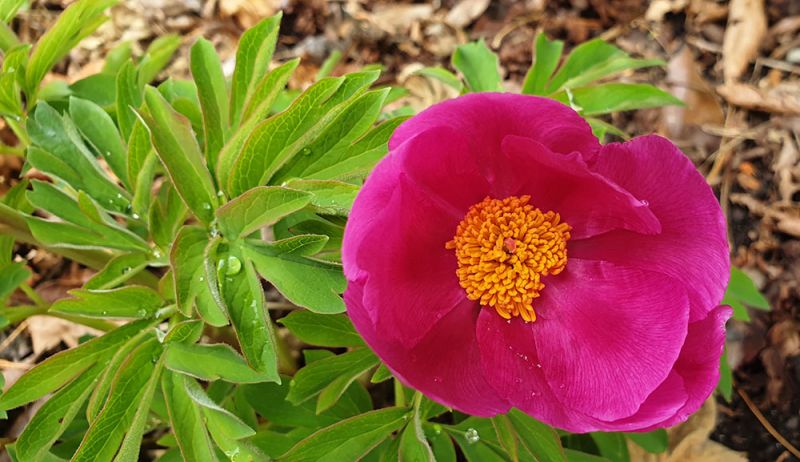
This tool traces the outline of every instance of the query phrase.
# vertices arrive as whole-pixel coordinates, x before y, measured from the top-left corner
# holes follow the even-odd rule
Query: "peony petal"
[[[437,322],[434,328],[412,349],[405,347],[400,341],[391,339],[386,331],[373,324],[364,307],[363,284],[351,281],[345,293],[345,299],[353,324],[368,344],[378,355],[397,378],[407,385],[422,392],[428,397],[444,405],[472,415],[481,416],[491,416],[508,411],[510,405],[493,391],[478,359],[479,353],[475,333],[476,316],[479,309],[475,303],[466,300]]]
[[[507,136],[503,141],[502,149],[507,159],[505,171],[499,186],[504,189],[500,196],[529,194],[532,198],[531,203],[543,210],[552,210],[558,212],[563,220],[571,226],[573,239],[579,239],[621,228],[648,234],[655,234],[661,231],[661,226],[649,208],[630,194],[598,174],[591,172],[579,154],[555,154],[545,146],[531,139],[517,136]]]
[[[508,321],[500,317],[493,309],[483,308],[479,315],[476,329],[481,361],[486,375],[491,378],[491,384],[496,392],[515,407],[540,420],[563,429],[575,432],[593,431],[596,426],[592,420],[576,412],[569,412],[553,393],[546,379],[538,356],[534,338],[534,323],[526,323],[520,318],[514,318]]]
[[[571,258],[564,272],[547,280],[542,296],[533,303],[539,317],[532,330],[545,377],[561,403],[594,418],[609,421],[633,415],[644,401],[667,377],[677,358],[686,333],[689,307],[684,288],[678,281],[663,274],[618,266],[603,262],[582,261]]]
[[[366,180],[364,185],[355,200],[346,225],[342,247],[342,259],[344,274],[348,280],[356,280],[363,276],[361,269],[357,265],[356,256],[361,243],[368,237],[374,222],[381,214],[392,197],[398,181],[399,171],[393,157],[389,156],[378,163]]]
[[[720,359],[724,349],[725,337],[725,324],[732,314],[732,309],[727,306],[718,306],[707,314],[706,318],[689,324],[687,337],[675,366],[675,371],[683,380],[688,397],[684,405],[669,419],[641,431],[647,431],[651,429],[672,426],[687,420],[689,416],[698,410],[715,389],[719,380],[719,373]]]
[[[673,370],[654,392],[650,394],[635,414],[629,417],[610,422],[600,421],[596,422],[594,430],[609,431],[648,431],[652,429],[665,427],[662,423],[673,417],[684,405],[688,399],[688,394],[683,379]]]
[[[662,231],[658,236],[641,235],[626,231],[616,231],[584,241],[571,242],[570,255],[579,258],[599,260],[661,272],[681,282],[687,289],[691,305],[690,321],[700,320],[722,300],[730,272],[730,264],[724,218],[718,202],[710,188],[688,158],[666,139],[656,136],[644,136],[623,144],[607,144],[590,168],[598,173],[611,179],[639,199],[648,202],[650,208],[661,223]]]
[[[452,250],[445,249],[445,243],[451,239],[461,218],[450,214],[409,180],[404,174],[400,174],[396,190],[381,212],[372,222],[356,250],[356,266],[370,277],[364,289],[364,303],[371,311],[374,320],[384,334],[399,339],[408,347],[413,346],[441,318],[454,307],[466,299],[466,294],[459,284],[456,274],[457,262]],[[346,230],[345,239],[349,238]]]
[[[579,152],[587,159],[593,158],[600,149],[600,145],[586,121],[569,107],[549,99],[532,96],[498,93],[474,93],[433,105],[402,124],[395,131],[389,143],[390,151],[395,149],[421,132],[437,126],[449,127],[470,137],[473,152],[480,153],[479,163],[490,180],[500,160],[499,149],[503,138],[508,135],[516,135],[534,139],[557,153]]]
[[[469,208],[484,199],[489,192],[489,185],[481,173],[476,160],[478,156],[471,151],[468,135],[457,132],[451,127],[436,126],[422,132],[393,150],[391,155],[397,157],[397,162],[402,164],[402,171],[420,188],[430,197],[440,199],[444,202],[442,207],[451,207],[455,215],[463,218]]]

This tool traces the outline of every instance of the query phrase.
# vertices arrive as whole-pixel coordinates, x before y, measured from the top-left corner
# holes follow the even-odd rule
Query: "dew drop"
[[[465,438],[468,444],[473,444],[477,443],[480,439],[480,436],[477,430],[473,428],[468,428],[465,433]]]
[[[533,399],[534,398],[538,396],[538,393],[534,391],[533,392],[532,391],[530,395]]]
[[[640,201],[641,205],[645,206],[649,206],[649,201],[645,200],[642,200]]]
[[[108,315],[108,311],[104,310],[100,313],[104,316]]]
[[[224,195],[223,191],[220,190],[219,192],[218,190],[216,196],[221,198],[225,196]]]
[[[153,256],[158,259],[160,259],[162,256],[162,254],[160,250],[158,249],[154,249],[153,252]]]
[[[133,213],[131,216],[132,218],[136,220],[140,219],[140,215],[136,213]]]
[[[137,312],[137,316],[141,318],[143,318],[147,315],[147,311],[144,309],[139,309]]]
[[[226,275],[236,275],[241,271],[242,265],[241,261],[237,257],[233,256],[228,256],[226,263]]]
[[[206,202],[201,205],[202,209],[206,210],[210,210],[211,208],[211,204]]]
[[[433,379],[434,382],[436,383],[440,383],[442,382],[442,378],[438,376],[434,376]]]
[[[205,281],[205,280],[204,276],[201,276],[197,279],[201,282]]]
[[[564,389],[565,387],[564,383],[563,385],[562,383],[559,387],[559,389]]]
[[[542,368],[542,367],[541,363],[536,363],[536,367],[538,368]]]
[[[437,435],[441,434],[442,430],[442,428],[440,424],[434,424],[433,426],[433,430],[436,435]]]
[[[126,267],[128,266],[121,268],[121,273],[124,274],[126,274],[131,271],[131,267]]]
[[[306,147],[302,149],[301,153],[302,155],[307,156],[311,154],[312,152],[312,150],[310,148]]]

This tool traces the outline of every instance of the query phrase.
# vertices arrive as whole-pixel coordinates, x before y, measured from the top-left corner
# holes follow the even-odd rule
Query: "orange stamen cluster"
[[[501,200],[487,197],[483,201],[472,206],[458,226],[454,238],[446,244],[446,249],[454,249],[458,262],[457,276],[469,299],[479,301],[481,305],[494,308],[500,316],[508,320],[513,316],[520,316],[527,322],[536,321],[536,315],[532,305],[533,300],[538,297],[545,286],[542,280],[543,276],[559,274],[565,268],[567,261],[566,243],[569,239],[571,227],[565,223],[561,223],[559,214],[552,211],[543,212],[528,203],[530,196],[512,196]]]

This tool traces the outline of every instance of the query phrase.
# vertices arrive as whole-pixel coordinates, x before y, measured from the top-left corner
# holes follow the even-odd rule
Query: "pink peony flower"
[[[544,422],[573,432],[646,430],[678,424],[695,412],[715,388],[729,307],[719,306],[730,271],[724,218],[714,194],[689,160],[669,140],[646,135],[625,143],[600,144],[581,117],[565,105],[539,97],[486,93],[469,95],[435,105],[399,126],[389,144],[390,154],[376,166],[356,200],[344,236],[343,261],[348,284],[345,299],[349,315],[364,339],[401,381],[441,403],[468,414],[489,417],[516,407]]]

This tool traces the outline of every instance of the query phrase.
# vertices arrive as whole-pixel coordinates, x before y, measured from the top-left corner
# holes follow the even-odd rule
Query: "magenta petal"
[[[530,195],[532,204],[540,209],[557,211],[563,220],[571,226],[573,239],[585,238],[619,228],[627,229],[646,234],[655,234],[661,231],[660,223],[647,206],[627,192],[605,178],[591,171],[578,153],[564,154],[555,154],[545,146],[531,139],[517,136],[507,136],[503,141],[502,148],[508,160],[502,180],[495,187],[503,187],[507,192],[500,197],[511,195]]]
[[[601,421],[596,423],[596,430],[609,431],[647,431],[651,429],[664,427],[663,422],[667,421],[675,416],[688,400],[688,396],[683,379],[673,370],[654,392],[650,394],[635,414],[629,417],[610,422]]]
[[[714,390],[719,380],[719,373],[720,359],[724,349],[725,337],[725,324],[732,314],[732,309],[727,306],[718,306],[707,314],[706,318],[689,324],[687,337],[680,354],[675,365],[675,371],[683,380],[688,396],[685,403],[674,416],[650,428],[658,428],[670,426],[686,421],[690,415],[697,411]]]
[[[560,275],[546,279],[546,287],[534,307],[540,315],[533,328],[536,346],[545,376],[553,391],[563,404],[594,418],[610,421],[633,415],[648,396],[665,380],[678,356],[686,332],[689,307],[684,288],[678,281],[659,273],[621,267],[608,263],[570,259],[565,271]]]
[[[418,114],[398,127],[389,143],[390,151],[422,132],[436,126],[450,127],[456,131],[470,136],[473,150],[481,155],[479,163],[491,172],[499,159],[497,155],[503,138],[508,135],[524,136],[538,141],[556,153],[580,152],[588,160],[600,150],[600,145],[587,123],[571,108],[555,101],[540,97],[500,93],[474,93],[434,105]]]
[[[662,272],[680,281],[688,292],[691,304],[690,322],[703,319],[708,311],[714,308],[722,298],[729,278],[730,264],[724,218],[718,202],[710,188],[688,158],[666,139],[656,136],[644,136],[623,144],[607,144],[591,167],[594,171],[611,179],[639,199],[648,202],[650,208],[661,223],[662,231],[658,236],[647,236],[625,231],[616,231],[584,241],[571,242],[570,255],[582,258],[600,260]]]
[[[479,309],[474,303],[466,300],[437,322],[436,326],[413,348],[409,349],[400,342],[387,337],[384,330],[378,328],[373,324],[364,307],[362,284],[351,282],[345,293],[345,301],[348,307],[348,312],[356,328],[368,344],[403,383],[422,392],[428,397],[444,405],[472,415],[491,416],[506,412],[509,408],[508,403],[492,391],[489,379],[485,374],[478,359],[479,353],[475,333],[475,318]]]
[[[445,243],[451,239],[461,217],[453,216],[412,183],[405,175],[401,174],[397,182],[397,188],[378,216],[373,219],[356,250],[355,265],[368,276],[364,292],[364,303],[372,311],[374,320],[386,335],[400,339],[407,346],[413,346],[446,313],[466,298],[464,290],[460,287],[456,274],[457,262],[451,250],[445,248]],[[346,228],[345,242],[352,238]]]
[[[540,420],[560,428],[575,432],[582,432],[595,430],[597,426],[593,421],[577,412],[570,412],[553,393],[545,377],[534,340],[535,323],[526,323],[519,318],[508,321],[498,316],[494,310],[483,308],[478,318],[477,335],[480,351],[480,358],[486,375],[492,377],[492,387],[513,406]]]
[[[444,201],[442,207],[450,207],[461,219],[469,208],[483,199],[489,192],[489,185],[480,171],[476,159],[476,154],[472,152],[468,140],[468,135],[457,132],[453,128],[437,126],[426,130],[394,149],[390,155],[397,157],[397,162],[402,164],[402,171],[413,181],[414,185],[424,191],[427,196]]]

